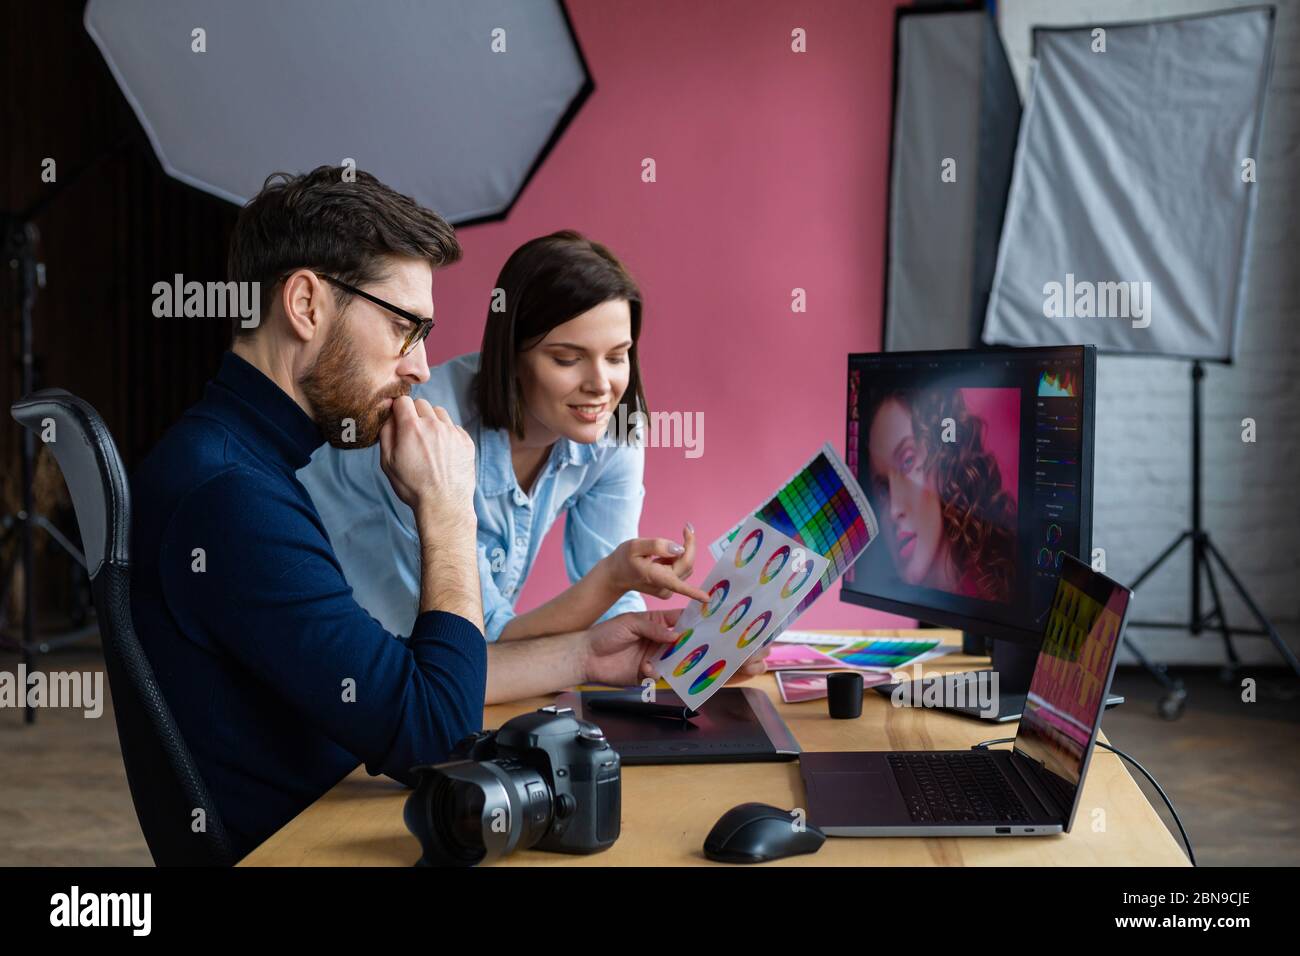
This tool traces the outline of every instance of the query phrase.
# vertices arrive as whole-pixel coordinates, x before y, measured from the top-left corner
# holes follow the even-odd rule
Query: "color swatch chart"
[[[857,482],[828,442],[773,497],[754,512],[759,519],[829,560],[828,570],[802,600],[790,618],[790,623],[854,563],[877,533],[878,525],[874,512]],[[738,528],[711,544],[710,551],[718,558],[724,553],[736,536]]]
[[[658,663],[660,673],[687,706],[697,711],[750,656],[770,644],[800,600],[824,574],[829,562],[753,515],[743,525],[735,546],[714,565],[701,587],[709,596],[708,603],[693,602],[679,615],[675,627],[679,639],[665,649]]]

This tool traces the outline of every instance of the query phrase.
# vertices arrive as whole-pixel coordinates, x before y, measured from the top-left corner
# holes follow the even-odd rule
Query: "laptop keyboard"
[[[983,750],[954,753],[897,753],[889,755],[888,759],[914,822],[1016,822],[1026,820],[1028,814],[1022,802],[997,765],[993,756]]]

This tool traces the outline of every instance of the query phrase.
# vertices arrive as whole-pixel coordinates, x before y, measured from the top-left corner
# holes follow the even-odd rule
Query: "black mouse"
[[[710,860],[732,863],[756,863],[816,852],[827,838],[818,828],[804,822],[801,827],[792,812],[761,803],[752,802],[739,805],[726,812],[713,827],[704,843],[704,853]]]

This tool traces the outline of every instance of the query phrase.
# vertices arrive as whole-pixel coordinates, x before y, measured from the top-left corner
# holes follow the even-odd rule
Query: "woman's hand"
[[[619,594],[632,590],[666,599],[675,593],[706,604],[709,599],[707,593],[685,582],[692,572],[695,552],[695,537],[693,528],[689,523],[683,528],[684,546],[664,538],[635,538],[623,542],[600,563],[614,593]]]

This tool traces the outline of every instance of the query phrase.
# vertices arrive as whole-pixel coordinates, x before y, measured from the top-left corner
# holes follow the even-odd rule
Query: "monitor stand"
[[[1038,648],[1032,645],[994,639],[992,643],[991,668],[941,675],[935,675],[908,682],[909,689],[900,698],[914,706],[926,706],[996,723],[1014,721],[1021,716],[1038,655]],[[891,698],[898,684],[882,684],[875,687],[876,692]],[[1108,696],[1106,707],[1110,708],[1124,702],[1124,698],[1113,693]],[[989,675],[997,673],[996,694]]]

